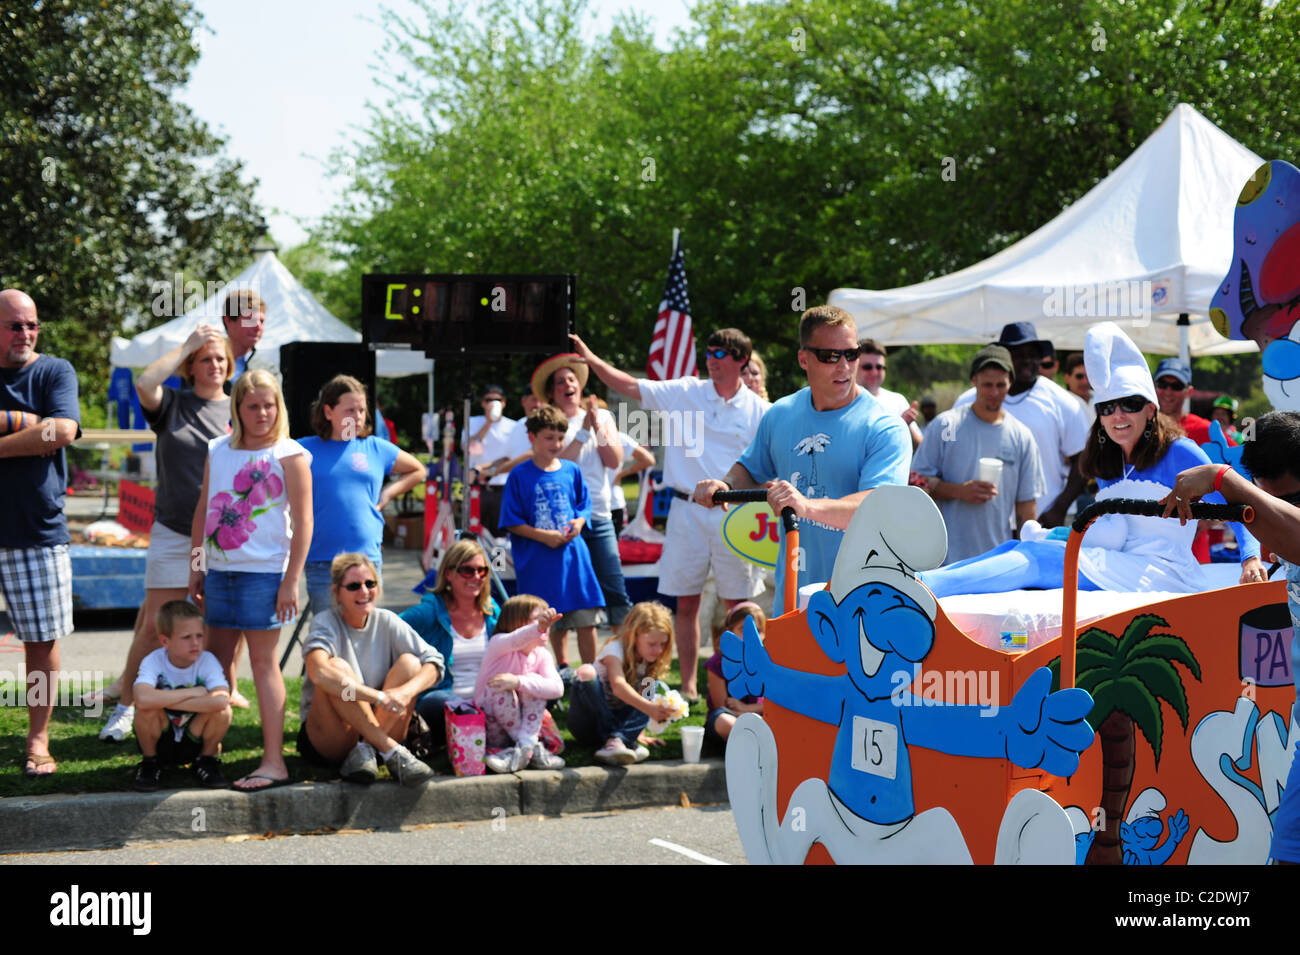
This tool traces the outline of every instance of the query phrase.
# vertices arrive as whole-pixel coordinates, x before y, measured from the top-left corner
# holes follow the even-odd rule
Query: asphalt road
[[[595,864],[656,865],[744,864],[745,859],[729,808],[725,807],[662,808],[557,817],[510,817],[481,822],[433,824],[396,832],[339,832],[330,834],[265,837],[239,837],[137,845],[114,850],[0,855],[0,865],[276,865],[391,864],[578,865]]]

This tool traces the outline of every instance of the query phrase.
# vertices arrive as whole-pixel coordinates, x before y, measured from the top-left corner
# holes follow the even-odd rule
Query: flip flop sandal
[[[238,791],[250,794],[258,793],[289,785],[293,782],[291,778],[278,779],[261,774],[254,773],[244,777],[231,787]],[[252,788],[239,787],[238,782],[243,782],[247,780],[268,780],[268,785]]]
[[[25,758],[23,774],[29,778],[39,778],[53,775],[57,770],[58,766],[54,758],[47,754],[43,755],[28,754]],[[46,766],[51,767],[48,771],[41,771]]]

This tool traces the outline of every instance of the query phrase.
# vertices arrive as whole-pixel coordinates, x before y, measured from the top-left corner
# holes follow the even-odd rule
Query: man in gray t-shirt
[[[1011,383],[1013,365],[1008,350],[996,344],[980,350],[971,364],[971,380],[975,388],[975,401],[940,414],[930,424],[912,462],[912,469],[927,478],[929,489],[938,504],[947,527],[949,547],[945,563],[949,564],[983,553],[1013,538],[1025,521],[1036,516],[1035,499],[1044,492],[1045,482],[1038,448],[1031,431],[1001,407]],[[997,484],[979,480],[979,459],[992,457],[1002,462],[1001,476]]]

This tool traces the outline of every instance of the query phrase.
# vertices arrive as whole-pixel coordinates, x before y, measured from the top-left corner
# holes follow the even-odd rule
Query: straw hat
[[[549,404],[550,400],[545,391],[547,380],[557,370],[565,367],[570,368],[577,377],[580,388],[585,389],[589,374],[588,364],[576,353],[562,353],[550,357],[537,366],[531,377],[530,383],[533,394],[542,402]]]

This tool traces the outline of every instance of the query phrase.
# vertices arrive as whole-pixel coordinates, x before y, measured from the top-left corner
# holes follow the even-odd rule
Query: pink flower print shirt
[[[298,454],[311,455],[294,440],[283,439],[270,448],[251,450],[230,449],[228,436],[222,436],[209,443],[209,495],[206,505],[204,540],[209,569],[256,573],[282,573],[287,563],[292,531],[282,459]]]

